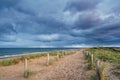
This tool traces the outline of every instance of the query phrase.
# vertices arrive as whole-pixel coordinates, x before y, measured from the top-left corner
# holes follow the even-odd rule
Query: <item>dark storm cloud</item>
[[[0,0],[0,10],[1,8],[10,7],[15,5],[20,1],[17,0]]]
[[[100,1],[98,0],[90,0],[92,1],[86,0],[74,0],[76,1],[72,1],[68,3],[65,9],[66,10],[79,11],[92,10],[97,6]]]
[[[118,43],[119,45],[120,41],[119,43],[120,37],[119,39],[120,35],[120,23],[119,22],[111,24],[110,24],[98,26],[98,27],[94,29],[89,32],[89,29],[87,33],[85,30],[82,34],[84,35],[78,35],[78,34],[75,36],[82,36],[86,38],[87,39],[86,43],[87,42],[94,44],[105,45],[110,45]]]
[[[35,14],[35,12],[27,10],[25,10],[20,7],[14,7],[15,10],[21,13],[24,13],[25,14],[34,16]]]
[[[86,14],[80,15],[78,19],[75,23],[74,26],[75,24],[74,28],[79,29],[87,29],[92,28],[98,26],[101,22],[101,18],[100,20],[99,16],[95,15],[97,14],[91,13],[93,14],[89,13],[91,14]]]
[[[20,21],[15,24],[17,24],[17,28],[16,26],[18,32],[28,33],[33,34],[47,34],[50,33],[48,34],[53,33],[58,33],[65,32],[66,28],[65,27],[66,25],[64,23],[54,19],[54,18],[49,17],[49,19],[44,17],[32,17],[27,20],[29,21]]]
[[[0,35],[5,34],[12,34],[17,33],[12,24],[6,23],[1,25],[0,26]]]
[[[0,41],[5,42],[9,42],[16,41],[10,36],[16,34],[17,34],[17,32],[14,28],[12,24],[7,23],[5,24],[0,25]]]
[[[82,45],[84,46],[88,46],[97,45],[95,46],[104,45],[119,45],[120,43],[120,24],[119,19],[120,21],[119,12],[119,8],[118,4],[120,1],[115,1],[115,4],[110,4],[114,2],[111,0],[63,0],[59,0],[51,2],[48,0],[41,1],[27,0],[23,0],[19,1],[15,0],[1,0],[0,3],[0,43],[2,43],[0,47],[4,46],[8,47],[9,46],[32,46],[53,46],[57,47],[70,46],[78,46]]]

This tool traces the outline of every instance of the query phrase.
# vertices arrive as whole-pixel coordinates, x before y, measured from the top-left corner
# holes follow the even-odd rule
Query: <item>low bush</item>
[[[120,52],[118,52],[115,50],[111,48],[91,48],[87,49],[88,52],[93,53],[95,57],[101,60],[106,61],[117,63],[119,63],[120,65]]]
[[[7,60],[2,60],[0,63],[1,65],[6,66],[12,65],[14,61],[13,59],[5,59]]]
[[[20,62],[20,58],[14,58],[13,61],[14,64],[18,64]]]

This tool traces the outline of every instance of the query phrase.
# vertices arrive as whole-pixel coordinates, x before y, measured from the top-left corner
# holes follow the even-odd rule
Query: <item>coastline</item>
[[[80,49],[64,50],[56,50],[47,52],[43,52],[43,54],[39,52],[29,53],[31,54],[27,54],[21,55],[23,56],[2,59],[0,59],[0,80],[26,80],[23,75],[24,75],[24,70],[25,60],[27,60],[28,64],[28,70],[30,70],[30,73],[34,73],[31,75],[29,75],[30,80],[51,80],[86,80],[90,80],[92,76],[96,77],[97,79],[96,75],[94,75],[96,72],[96,66],[93,65],[95,64],[91,65],[89,65],[91,62],[90,58],[90,54],[93,53],[94,55],[94,63],[96,63],[96,60],[99,59],[101,63],[100,66],[101,67],[103,63],[105,65],[104,70],[104,74],[108,76],[104,78],[119,80],[120,77],[117,75],[111,73],[114,71],[119,74],[119,66],[120,68],[119,61],[120,63],[119,54],[118,56],[119,52],[120,49],[108,48],[104,48],[100,47],[102,48],[86,48],[85,50],[85,54],[83,51],[85,49]],[[47,61],[50,60],[50,64],[48,66]],[[86,56],[87,52],[89,54],[88,59]],[[57,54],[59,54],[59,59],[57,55]],[[48,52],[49,54],[49,60],[48,57]],[[102,59],[101,60],[101,55],[102,55]],[[92,67],[92,66],[93,66],[93,70]],[[100,56],[98,56],[99,54]],[[115,63],[117,64],[114,64]],[[54,76],[55,75],[57,76]]]
[[[79,50],[80,48],[66,48],[65,49],[63,48],[62,50],[60,49],[61,50],[41,51],[41,52],[25,52],[25,53],[21,53],[21,54],[14,54],[14,55],[4,55],[4,56],[0,56],[0,59],[12,58],[12,57],[20,57],[20,56],[24,56],[24,55],[32,55],[32,54],[42,54],[42,53],[49,53],[49,52],[53,52],[53,51]],[[81,49],[82,49],[82,48]]]
[[[32,74],[30,75],[29,75],[28,79],[33,80],[49,80],[47,79],[52,80],[73,80],[71,79],[78,80],[88,80],[90,79],[86,76],[85,71],[87,70],[85,70],[83,54],[82,54],[81,50],[77,50],[71,51],[69,49],[68,53],[71,52],[72,52],[72,54],[66,55],[63,56],[65,57],[60,57],[59,60],[56,60],[56,56],[52,56],[51,54],[50,59],[50,63],[48,67],[46,64],[46,62],[47,56],[39,57],[41,58],[28,59],[28,68]],[[0,80],[26,80],[26,78],[24,78],[24,62],[22,61],[19,63],[14,65],[6,66],[0,66]]]

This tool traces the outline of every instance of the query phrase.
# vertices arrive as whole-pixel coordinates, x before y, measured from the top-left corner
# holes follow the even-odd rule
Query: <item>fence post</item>
[[[47,57],[47,67],[49,64],[50,56],[48,52]]]
[[[96,74],[99,80],[100,80],[100,71],[99,73],[100,61],[98,60],[96,60]]]
[[[93,67],[94,59],[93,54],[91,54],[91,61]]]
[[[27,77],[28,74],[27,73],[28,68],[27,67],[27,59],[25,59],[24,62],[24,77]]]

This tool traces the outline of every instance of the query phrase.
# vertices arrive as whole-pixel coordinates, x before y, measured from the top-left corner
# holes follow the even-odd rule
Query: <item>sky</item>
[[[120,46],[120,8],[119,3],[120,5],[120,0],[0,0],[0,47],[79,47],[100,46],[114,46],[112,47]]]

